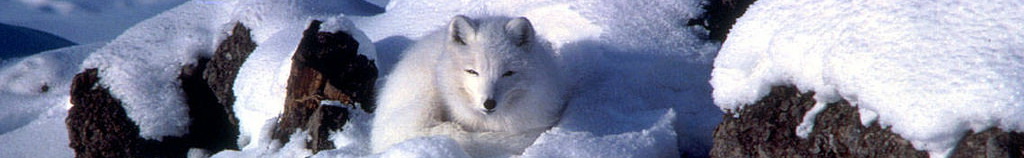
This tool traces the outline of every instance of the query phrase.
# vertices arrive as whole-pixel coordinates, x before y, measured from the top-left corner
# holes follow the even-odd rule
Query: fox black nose
[[[489,110],[493,110],[496,106],[496,102],[492,99],[489,99],[485,101],[484,104],[485,109]]]

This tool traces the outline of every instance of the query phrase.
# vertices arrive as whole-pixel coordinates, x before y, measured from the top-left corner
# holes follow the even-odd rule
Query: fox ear
[[[456,15],[458,16],[453,17],[449,25],[449,31],[448,29],[450,40],[451,41],[457,44],[466,45],[466,37],[472,33],[475,33],[475,29],[469,19],[465,16],[461,15]]]
[[[505,27],[508,33],[511,37],[512,42],[518,46],[523,46],[529,43],[533,39],[535,35],[534,30],[530,21],[522,16],[517,18],[513,19],[508,22]]]

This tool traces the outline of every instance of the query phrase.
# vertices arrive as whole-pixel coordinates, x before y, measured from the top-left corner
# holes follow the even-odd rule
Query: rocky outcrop
[[[71,148],[75,150],[76,157],[131,157],[135,151],[133,150],[138,136],[139,129],[127,116],[119,101],[111,96],[108,89],[97,85],[99,80],[96,69],[89,69],[75,76],[71,88],[71,102],[74,106],[70,108],[66,120]]]
[[[181,72],[179,78],[182,84],[182,88],[185,93],[186,102],[189,107],[189,115],[192,121],[189,127],[189,133],[183,137],[184,144],[190,148],[200,148],[210,151],[218,151],[226,149],[239,149],[236,142],[239,133],[237,123],[233,121],[232,111],[225,109],[225,105],[220,104],[216,96],[210,80],[204,80],[204,77],[211,68],[206,67],[210,63],[209,59],[199,59],[199,61],[195,64],[185,66]],[[223,84],[218,82],[213,82],[212,84]],[[187,152],[187,148],[182,152],[183,153]]]
[[[232,34],[220,43],[210,62],[206,64],[206,68],[202,75],[205,80],[216,96],[217,102],[220,103],[228,114],[232,124],[237,124],[237,118],[233,116],[233,104],[235,100],[233,89],[234,82],[241,66],[248,57],[256,48],[256,44],[251,38],[250,30],[241,23],[237,23],[233,29]]]
[[[241,65],[256,46],[250,36],[249,29],[238,23],[230,36],[220,44],[212,59],[200,57],[195,64],[187,65],[181,68],[179,77],[189,110],[191,122],[188,133],[181,137],[165,137],[160,141],[143,139],[139,135],[139,128],[126,114],[121,101],[114,97],[106,87],[98,84],[100,80],[97,69],[89,69],[75,76],[71,91],[73,105],[66,120],[70,138],[70,146],[76,151],[76,157],[185,157],[191,147],[214,152],[226,149],[237,149],[238,125],[231,108],[235,98],[232,91],[233,83]],[[311,137],[307,147],[315,151],[335,148],[328,138],[330,131],[339,131],[348,119],[348,108],[335,105],[321,105],[321,101],[332,100],[348,106],[360,105],[362,109],[372,109],[377,71],[374,62],[357,52],[359,45],[351,36],[343,32],[333,33],[319,32],[320,21],[314,21],[307,30],[293,58],[293,67],[287,88],[286,109],[272,135],[283,142],[288,142],[288,137],[298,129],[308,130]]]
[[[315,152],[335,148],[333,142],[328,139],[331,131],[339,131],[349,118],[348,112],[344,107],[325,105],[319,106],[314,111],[310,117],[306,127],[303,129],[307,129],[310,133],[310,138],[312,138],[308,143],[307,148],[311,149]]]
[[[717,41],[725,41],[730,30],[733,24],[735,24],[737,19],[744,14],[749,6],[757,0],[709,0],[703,7],[706,11],[702,17],[689,22],[692,25],[700,25],[709,30],[709,39]]]
[[[76,157],[184,157],[182,152],[188,149],[183,138],[167,138],[163,141],[145,140],[139,136],[139,128],[127,115],[120,100],[114,98],[106,87],[99,85],[98,69],[88,69],[74,77],[71,92],[71,101],[74,105],[69,111],[66,120],[69,136],[69,146],[75,150]]]
[[[304,32],[303,37],[292,59],[292,68],[288,83],[284,111],[272,134],[273,138],[285,142],[289,142],[289,136],[295,133],[298,128],[310,132],[311,138],[307,146],[315,152],[322,150],[334,148],[333,144],[328,140],[327,133],[334,130],[339,130],[348,118],[348,112],[345,108],[322,105],[320,101],[335,100],[349,106],[361,105],[363,109],[372,109],[373,105],[374,85],[377,75],[377,69],[374,63],[365,56],[357,54],[359,43],[350,35],[344,32],[320,32],[320,21],[313,21]]]
[[[203,67],[194,65],[183,67],[181,80],[188,99],[189,111],[192,123],[189,127],[189,133],[181,137],[165,137],[162,141],[152,140],[147,140],[139,136],[139,128],[127,115],[120,100],[114,98],[106,87],[99,85],[98,69],[89,69],[75,76],[71,90],[71,101],[73,105],[69,111],[66,120],[69,136],[69,146],[74,149],[77,157],[184,157],[189,148],[199,148],[211,151],[219,151],[225,149],[238,149],[234,142],[237,138],[237,126],[232,126],[209,88],[204,86],[205,82],[197,72],[201,72]],[[198,65],[204,64],[206,60],[201,60]]]
[[[238,149],[236,142],[238,134],[238,127],[229,105],[221,104],[234,102],[221,100],[219,96],[229,96],[233,101],[233,95],[230,89],[238,69],[246,56],[251,53],[255,46],[250,37],[248,28],[238,24],[231,36],[220,45],[213,60],[200,57],[196,63],[184,66],[180,70],[179,80],[185,96],[191,122],[188,133],[181,137],[166,137],[161,141],[139,138],[139,128],[127,115],[120,100],[112,96],[107,88],[97,84],[100,80],[97,69],[89,69],[77,75],[72,84],[71,95],[73,107],[69,110],[66,120],[70,138],[70,146],[76,151],[76,157],[185,157],[190,148],[197,148],[213,152],[228,149]]]
[[[769,95],[752,105],[748,105],[738,111],[739,117],[733,117],[734,113],[725,114],[722,121],[714,132],[714,144],[711,153],[711,157],[927,157],[927,152],[915,150],[908,141],[875,123],[867,127],[861,124],[858,110],[845,101],[830,104],[825,111],[817,115],[814,128],[807,139],[799,138],[794,130],[800,124],[805,113],[812,108],[815,103],[812,93],[800,93],[795,87],[774,87]],[[1023,151],[1024,135],[1016,132],[1005,132],[998,129],[992,129],[974,134],[969,134],[960,142],[952,157],[1019,157]]]

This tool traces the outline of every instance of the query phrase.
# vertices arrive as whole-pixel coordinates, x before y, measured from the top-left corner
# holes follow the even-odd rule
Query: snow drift
[[[762,0],[756,2],[734,26],[715,61],[711,80],[715,104],[727,112],[754,102],[769,92],[771,86],[784,85],[795,85],[803,91],[816,91],[817,109],[824,109],[825,104],[844,99],[860,108],[861,121],[866,124],[875,121],[910,141],[920,150],[926,150],[933,156],[943,156],[949,153],[963,135],[970,130],[978,132],[995,127],[1010,131],[1024,131],[1024,86],[1024,38],[1024,10],[1024,2],[1011,0],[961,1],[946,0],[925,2],[913,1],[788,1]],[[807,132],[814,126],[808,124],[797,130]],[[813,119],[815,111],[811,110],[804,120]]]

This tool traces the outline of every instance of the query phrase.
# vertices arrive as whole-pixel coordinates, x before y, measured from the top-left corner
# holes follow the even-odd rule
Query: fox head
[[[448,55],[444,55],[450,62],[447,67],[439,69],[452,81],[447,86],[457,87],[451,95],[462,96],[449,101],[459,105],[462,110],[469,110],[476,111],[480,114],[489,115],[513,107],[508,107],[516,104],[517,100],[528,91],[530,77],[544,74],[533,74],[529,59],[534,48],[535,33],[530,21],[523,17],[508,19],[479,19],[475,21],[460,15],[454,17],[448,25],[446,41],[445,45]]]

